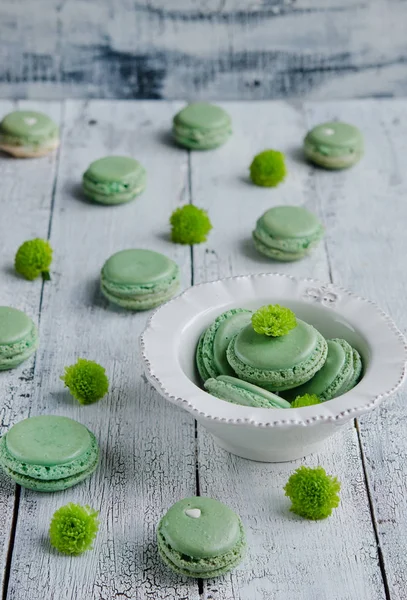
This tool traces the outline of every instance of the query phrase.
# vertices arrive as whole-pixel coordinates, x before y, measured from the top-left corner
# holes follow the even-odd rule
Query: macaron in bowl
[[[329,169],[342,169],[350,167],[357,163],[363,155],[364,147],[363,136],[358,128],[349,124],[337,121],[333,121],[318,125],[309,131],[304,140],[304,152],[307,159],[319,166]]]
[[[270,462],[294,460],[320,450],[325,439],[341,431],[343,426],[353,419],[374,409],[400,388],[406,376],[407,346],[406,340],[391,318],[373,303],[331,283],[268,273],[233,277],[193,286],[157,310],[149,319],[140,341],[141,354],[147,379],[167,401],[186,410],[213,435],[216,442],[224,449],[248,459]],[[298,319],[311,325],[326,339],[344,339],[358,352],[363,362],[363,374],[356,386],[336,398],[314,405],[291,408],[267,408],[238,404],[220,399],[202,389],[202,382],[196,367],[196,350],[200,336],[220,314],[237,307],[253,311],[269,302],[290,308]]]
[[[97,203],[108,205],[114,205],[126,203],[132,200],[141,194],[144,190],[146,186],[146,172],[143,166],[136,160],[130,157],[124,156],[109,156],[97,160],[91,163],[83,175],[82,185],[85,195],[93,201]]]
[[[99,448],[96,438],[86,427],[74,420],[64,417],[52,415],[44,415],[25,419],[16,424],[4,435],[0,439],[0,466],[6,474],[18,484],[29,489],[42,492],[51,492],[62,491],[79,483],[91,475],[96,469],[99,459]]]
[[[0,371],[14,368],[29,358],[36,350],[38,346],[38,331],[36,326],[30,317],[20,310],[6,306],[0,306]]]
[[[205,103],[194,103],[189,104],[175,115],[173,121],[173,137],[178,144],[189,149],[202,150],[212,149],[223,145],[228,139],[232,132],[231,119],[227,112],[222,108],[216,105]]]
[[[32,158],[44,156],[55,150],[59,145],[59,127],[52,119],[45,114],[39,112],[25,111],[14,111],[6,115],[0,123],[0,149],[17,158]]]
[[[176,263],[161,253],[144,249],[129,249],[115,253],[105,263],[101,272],[101,290],[104,296],[112,303],[127,309],[137,311],[146,310],[157,307],[174,296],[180,285],[180,269]]]
[[[290,408],[290,403],[283,398],[265,389],[238,378],[230,376],[225,376],[221,375],[216,378],[211,378],[206,380],[204,386],[207,391],[214,396],[223,400],[236,404],[260,408]]]
[[[286,262],[298,260],[304,257],[317,245],[324,235],[324,228],[316,216],[302,206],[277,206],[266,211],[257,221],[255,229],[252,234],[255,247],[262,254],[274,260]]]
[[[240,517],[224,504],[214,499],[203,497],[191,497],[179,501],[172,506],[159,522],[157,530],[157,541],[159,553],[164,563],[176,573],[187,577],[204,578],[211,578],[223,575],[237,566],[245,556],[246,544],[245,533]]]

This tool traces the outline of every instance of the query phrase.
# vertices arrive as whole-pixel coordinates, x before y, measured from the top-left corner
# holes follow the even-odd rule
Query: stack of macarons
[[[84,480],[94,472],[99,462],[99,447],[96,438],[85,426],[70,418],[52,415],[45,415],[28,418],[12,426],[8,432],[0,438],[0,466],[6,474],[18,484],[24,487],[41,492],[52,492],[64,490]]]
[[[233,309],[221,314],[201,335],[196,352],[196,362],[198,371],[206,389],[214,396],[234,403],[256,407],[289,408],[292,400],[305,394],[316,395],[320,401],[326,401],[346,393],[358,383],[362,374],[362,360],[357,350],[346,341],[341,339],[326,340],[314,326],[299,319],[289,309],[275,305],[267,305],[254,313],[244,309]]]

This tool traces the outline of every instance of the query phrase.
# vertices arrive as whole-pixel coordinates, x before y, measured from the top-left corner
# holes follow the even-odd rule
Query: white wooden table
[[[221,150],[191,154],[173,146],[167,133],[179,103],[105,101],[46,103],[1,101],[0,116],[18,106],[44,110],[62,125],[61,151],[53,157],[23,161],[0,156],[0,302],[25,310],[39,323],[41,344],[35,357],[20,368],[0,374],[0,434],[26,416],[50,412],[75,418],[90,427],[101,441],[102,463],[93,477],[75,488],[52,495],[25,491],[0,475],[0,553],[3,600],[175,599],[184,600],[407,600],[407,451],[405,391],[328,442],[321,453],[295,463],[263,464],[242,460],[219,449],[189,415],[163,401],[142,378],[138,350],[138,338],[148,313],[135,314],[110,308],[97,291],[100,266],[111,253],[127,247],[148,247],[172,256],[182,268],[183,286],[234,274],[275,271],[330,280],[378,302],[406,331],[407,168],[407,101],[369,101],[297,105],[286,103],[234,103],[226,105],[234,121],[234,137]],[[241,515],[247,529],[249,550],[246,561],[229,576],[200,584],[173,576],[159,561],[154,540],[157,520],[175,500],[198,493],[224,500]],[[291,264],[271,264],[254,252],[250,239],[251,227],[263,210],[280,203],[304,204],[319,215],[327,227],[326,240],[310,258]],[[118,208],[87,204],[80,192],[81,175],[90,161],[107,154],[128,154],[139,158],[148,170],[148,190],[136,201]],[[359,125],[366,139],[366,154],[361,164],[350,170],[337,173],[314,169],[301,160],[300,143],[309,126],[335,117]],[[291,513],[282,489],[290,473],[301,464],[323,466],[342,481],[341,506],[324,522],[304,522]],[[64,557],[51,549],[46,535],[53,512],[68,502],[87,503],[100,511],[101,527],[93,550],[77,558]],[[109,396],[94,406],[79,407],[64,388],[58,376],[80,356],[96,360],[106,367],[112,387]],[[214,228],[207,243],[190,249],[169,242],[168,218],[173,208],[190,202],[208,209]],[[13,273],[13,256],[20,242],[35,237],[49,237],[55,253],[51,282],[21,280]],[[257,188],[248,183],[247,169],[254,154],[268,146],[286,152],[289,174],[285,183],[274,190]]]

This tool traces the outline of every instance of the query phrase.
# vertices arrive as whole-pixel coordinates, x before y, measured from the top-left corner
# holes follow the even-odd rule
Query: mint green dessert
[[[324,227],[315,215],[303,207],[299,206],[277,206],[265,212],[257,221],[253,236],[254,245],[260,253],[274,260],[287,262],[300,259],[307,255],[318,243],[324,235]]]
[[[176,142],[182,146],[190,149],[205,150],[215,148],[224,144],[232,133],[231,120],[227,112],[218,106],[206,103],[193,103],[188,105],[174,116],[173,123],[173,136]]]
[[[327,354],[327,343],[320,333],[312,326],[297,318],[297,325],[286,334],[275,337],[257,333],[251,324],[245,327],[231,340],[227,350],[227,360],[239,378],[272,391],[285,390],[296,387],[309,380],[324,365]]]
[[[359,353],[351,347],[347,341],[338,338],[327,341],[328,347],[328,351],[327,358],[322,368],[307,382],[298,388],[292,389],[282,395],[288,399],[293,399],[298,396],[302,396],[306,394],[314,394],[318,396],[321,401],[327,401],[344,394],[355,386],[360,377],[362,369],[362,363]]]
[[[214,499],[203,497],[191,497],[179,501],[172,506],[160,521],[157,530],[157,540],[159,553],[165,564],[178,574],[190,577],[201,578],[212,578],[225,574],[237,566],[244,557],[246,546],[244,529],[240,517],[224,504]]]
[[[117,305],[130,310],[147,310],[158,306],[172,298],[180,286],[180,270],[176,263],[164,255],[150,250],[140,249],[130,249],[118,252],[110,257],[103,266],[101,274],[101,291],[108,300]]]
[[[99,458],[99,448],[95,437],[86,427],[74,420],[64,417],[52,415],[46,415],[28,418],[14,425],[0,440],[0,465],[4,472],[20,485],[27,488],[43,492],[52,492],[64,490],[80,482],[92,474],[97,466]]]
[[[291,406],[289,402],[273,393],[253,384],[235,377],[221,375],[216,378],[211,378],[205,381],[204,385],[206,389],[211,395],[235,404],[258,408],[290,408]]]
[[[196,356],[197,367],[203,381],[210,377],[215,378],[219,375],[236,375],[229,364],[226,357],[226,351],[230,341],[243,327],[250,323],[251,316],[252,312],[245,309],[237,308],[224,312],[209,326],[200,339],[198,344]]]
[[[26,158],[43,156],[55,150],[59,145],[59,129],[57,124],[45,114],[33,111],[15,111],[6,115],[0,123],[0,149],[18,158]]]
[[[32,319],[23,312],[14,308],[5,306],[0,306],[0,371],[14,368],[26,360],[36,351],[38,344],[38,330]]]
[[[95,202],[107,205],[115,205],[125,203],[131,201],[142,193],[146,186],[146,172],[143,166],[136,160],[130,157],[122,156],[108,156],[92,162],[86,171],[83,176],[83,188],[85,195]]]
[[[315,127],[307,133],[304,142],[304,151],[305,155],[310,161],[319,166],[329,169],[340,169],[347,168],[357,163],[363,155],[364,148],[363,137],[359,129],[352,125],[345,123],[333,121],[321,124]]]

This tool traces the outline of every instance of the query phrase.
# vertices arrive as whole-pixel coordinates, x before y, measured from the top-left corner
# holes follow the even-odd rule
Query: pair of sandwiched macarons
[[[129,249],[115,253],[105,263],[101,272],[101,290],[104,296],[111,302],[123,308],[136,311],[146,310],[157,307],[175,295],[180,285],[180,270],[177,264],[163,254],[145,249]]]
[[[203,497],[193,497],[184,499],[174,504],[163,517],[159,523],[157,530],[157,540],[159,553],[165,564],[178,574],[190,577],[201,578],[210,578],[219,576],[228,572],[238,565],[244,557],[246,548],[246,538],[242,522],[239,516],[224,504],[214,499]]]
[[[22,311],[9,306],[0,306],[0,371],[15,368],[34,354],[38,346],[38,330],[31,318]]]
[[[316,395],[320,401],[330,400],[349,391],[358,383],[362,373],[362,361],[358,352],[342,339],[326,340],[315,327],[297,318],[289,309],[276,305],[268,305],[253,313],[244,309],[232,309],[222,314],[204,331],[199,340],[196,353],[197,368],[207,390],[214,396],[234,403],[263,408],[290,408],[290,402],[299,396]]]
[[[99,460],[99,446],[94,434],[81,424],[70,418],[52,415],[45,415],[28,418],[16,424],[4,435],[0,439],[0,466],[6,474],[18,484],[29,489],[42,492],[54,492],[64,490],[79,483],[91,475],[97,467]]]

